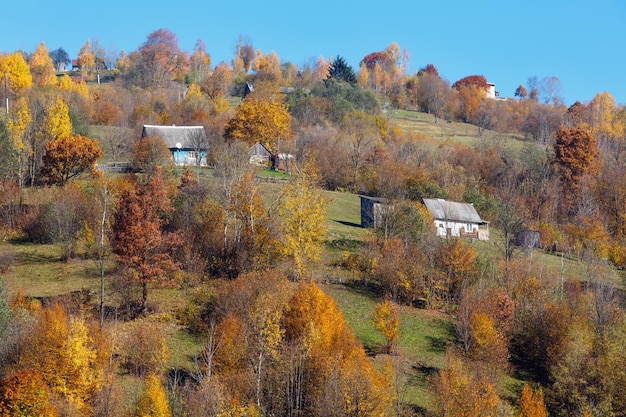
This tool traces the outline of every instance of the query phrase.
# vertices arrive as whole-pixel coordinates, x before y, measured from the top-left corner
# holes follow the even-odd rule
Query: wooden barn
[[[250,165],[251,164],[269,168],[273,166],[274,162],[274,156],[261,142],[257,142],[249,148],[248,153]]]
[[[372,227],[376,228],[382,226],[383,217],[386,204],[384,199],[380,198],[365,196],[361,195],[360,198],[361,220],[361,227],[365,228]]]
[[[172,155],[172,158],[176,166],[206,166],[207,162],[206,159],[208,144],[204,126],[180,126],[144,125],[142,132],[141,137],[159,137],[163,139],[167,145]]]
[[[451,237],[472,238],[487,241],[489,240],[489,227],[487,221],[482,220],[472,204],[468,203],[455,202],[442,199],[423,198],[424,204],[431,214],[433,218],[436,229],[437,236],[444,237]]]

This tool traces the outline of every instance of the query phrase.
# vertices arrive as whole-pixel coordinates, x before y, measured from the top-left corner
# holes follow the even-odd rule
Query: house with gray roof
[[[159,137],[163,139],[170,151],[175,165],[180,166],[206,166],[207,163],[206,158],[208,146],[208,142],[205,131],[204,126],[180,126],[148,125],[144,125],[142,131],[141,137]]]
[[[453,237],[472,238],[487,241],[489,240],[489,223],[481,218],[472,204],[458,202],[448,201],[444,199],[428,198],[424,198],[423,201],[433,218],[436,229],[437,236],[444,237]]]

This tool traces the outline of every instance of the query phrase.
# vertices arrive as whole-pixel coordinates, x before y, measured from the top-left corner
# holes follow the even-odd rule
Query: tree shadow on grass
[[[340,220],[333,220],[336,222],[346,226],[353,227],[362,228],[361,224],[357,224],[357,223]]]
[[[437,353],[445,353],[446,349],[448,345],[448,338],[444,337],[439,337],[427,336],[425,337],[429,344],[429,351]]]
[[[41,264],[56,263],[61,261],[59,254],[44,253],[35,249],[31,252],[22,252],[14,254],[14,261],[19,264]]]

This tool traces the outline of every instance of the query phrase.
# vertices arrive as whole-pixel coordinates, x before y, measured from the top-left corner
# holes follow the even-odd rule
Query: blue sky
[[[106,48],[129,52],[138,48],[154,29],[167,28],[177,35],[181,50],[192,51],[197,39],[203,39],[214,65],[222,61],[230,61],[239,35],[246,35],[262,53],[276,52],[282,61],[290,61],[299,66],[320,56],[327,58],[342,55],[356,71],[361,59],[369,53],[384,50],[392,41],[410,53],[409,74],[430,63],[437,67],[441,76],[453,82],[467,75],[481,74],[494,83],[502,97],[511,97],[519,84],[525,85],[529,77],[556,77],[560,79],[561,95],[567,104],[590,101],[597,93],[608,91],[618,103],[626,104],[626,3],[622,0],[564,1],[540,0],[510,1],[449,1],[390,0],[382,2],[354,2],[319,0],[311,2],[279,1],[177,1],[111,0],[104,2],[88,2],[72,0],[57,2],[39,0],[40,5],[26,7],[20,2],[6,2],[0,8],[5,17],[0,34],[0,51],[9,53],[20,48],[31,53],[42,40],[50,51],[62,46],[73,58],[87,39],[96,39]]]

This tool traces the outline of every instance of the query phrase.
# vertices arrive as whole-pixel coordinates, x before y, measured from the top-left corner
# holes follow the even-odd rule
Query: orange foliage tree
[[[544,402],[543,392],[541,388],[534,390],[526,383],[523,388],[518,401],[519,411],[518,417],[547,417],[548,415]]]
[[[572,190],[576,190],[583,175],[593,173],[598,167],[597,162],[599,154],[596,139],[588,130],[579,127],[573,128],[569,128],[562,126],[556,131],[556,141],[554,146],[555,156],[555,162],[565,186]]]
[[[287,364],[286,389],[290,396],[287,400],[288,415],[295,415],[303,411],[307,415],[334,414],[358,416],[383,415],[393,399],[387,377],[374,369],[363,349],[345,323],[333,300],[322,292],[314,283],[302,283],[289,302],[284,317],[286,340],[289,347],[288,352],[297,352]]]
[[[33,53],[30,60],[30,70],[32,75],[33,83],[39,86],[55,85],[57,82],[54,70],[54,65],[52,59],[49,55],[48,51],[43,42],[41,42]]]
[[[54,417],[56,414],[53,408],[49,403],[48,394],[48,389],[39,371],[35,370],[23,370],[0,380],[0,417],[28,416]]]
[[[96,162],[99,158],[103,156],[103,152],[100,148],[97,141],[77,134],[72,134],[46,142],[46,151],[43,157],[42,175],[47,178],[48,183],[63,186],[71,179],[87,171],[94,173]]]

